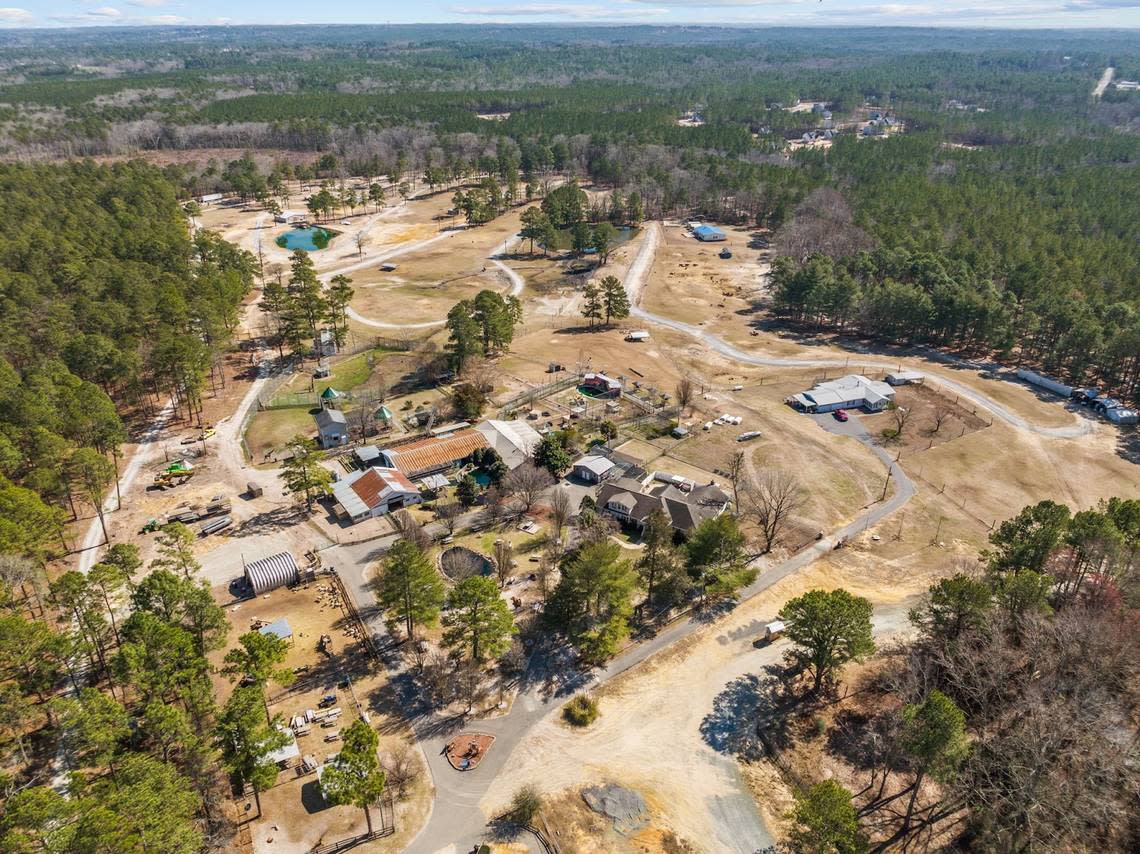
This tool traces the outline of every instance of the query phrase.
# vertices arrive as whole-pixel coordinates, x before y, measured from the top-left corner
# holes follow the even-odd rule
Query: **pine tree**
[[[443,620],[444,628],[444,644],[457,652],[469,651],[472,662],[480,662],[489,657],[496,657],[506,652],[510,645],[510,639],[518,630],[507,606],[500,596],[498,588],[492,579],[482,576],[470,576],[454,587],[448,596]]]
[[[289,445],[291,456],[282,465],[281,477],[287,489],[294,494],[304,495],[307,509],[311,512],[314,499],[325,492],[332,481],[332,473],[322,465],[314,441],[298,434]]]
[[[403,622],[408,640],[414,640],[415,625],[432,626],[437,622],[444,599],[444,588],[433,563],[426,557],[417,545],[405,539],[399,539],[391,547],[382,564],[377,581],[379,600],[393,623]]]
[[[621,319],[629,316],[631,309],[627,293],[621,281],[613,276],[606,276],[600,283],[604,307],[605,325],[609,325],[612,319]]]
[[[604,306],[602,292],[594,280],[590,280],[585,287],[581,312],[583,316],[589,320],[591,327],[604,316]]]

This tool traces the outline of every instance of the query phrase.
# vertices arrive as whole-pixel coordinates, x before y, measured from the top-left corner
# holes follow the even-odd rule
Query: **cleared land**
[[[453,305],[460,300],[470,298],[483,289],[504,290],[507,286],[503,276],[487,259],[488,254],[519,230],[518,212],[511,212],[485,225],[453,232],[442,232],[446,237],[425,247],[394,256],[391,261],[398,268],[390,272],[380,270],[378,264],[350,273],[356,293],[352,306],[361,316],[391,323],[414,323],[442,319]]]

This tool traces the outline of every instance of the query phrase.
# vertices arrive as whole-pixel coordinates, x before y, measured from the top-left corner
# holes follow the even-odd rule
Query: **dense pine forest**
[[[137,162],[101,168],[88,162],[62,166],[0,166],[0,217],[9,224],[0,240],[0,480],[5,514],[0,522],[0,551],[38,557],[63,545],[61,523],[75,514],[76,502],[98,504],[113,482],[119,447],[127,438],[123,417],[172,397],[179,413],[190,417],[200,408],[202,392],[218,357],[230,347],[239,304],[252,283],[253,259],[206,231],[190,237],[187,220],[176,199],[176,189],[157,169]]]

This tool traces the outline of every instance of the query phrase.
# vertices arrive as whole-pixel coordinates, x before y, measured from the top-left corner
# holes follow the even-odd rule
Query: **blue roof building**
[[[697,239],[705,242],[726,241],[726,234],[718,228],[703,223],[692,230]]]

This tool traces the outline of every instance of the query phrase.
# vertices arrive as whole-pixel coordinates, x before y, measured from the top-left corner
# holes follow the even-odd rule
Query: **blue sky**
[[[87,3],[70,0],[0,0],[14,5],[0,7],[0,27],[42,27],[123,25],[356,23],[493,22],[546,23],[684,23],[803,26],[850,25],[1001,27],[1089,27],[1140,28],[1140,0],[886,0],[636,0],[422,0],[412,3],[383,0],[345,0],[332,4],[276,2],[272,0],[103,0]]]

